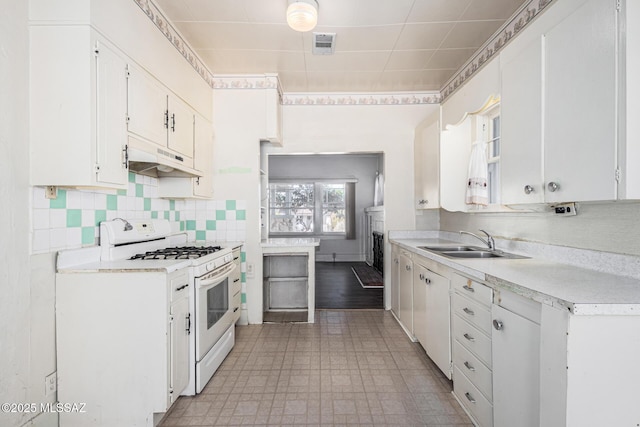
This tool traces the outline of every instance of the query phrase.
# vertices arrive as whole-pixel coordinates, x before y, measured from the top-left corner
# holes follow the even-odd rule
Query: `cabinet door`
[[[415,141],[414,146],[415,196],[415,205],[416,209],[431,209],[439,207],[439,144],[440,140],[439,121],[436,121],[423,128],[418,130]]]
[[[428,355],[447,377],[451,380],[451,349],[450,326],[450,280],[444,277],[426,269],[424,278],[426,303],[425,310],[426,329],[425,338],[425,349]]]
[[[493,392],[494,418],[494,427],[511,427],[517,419],[517,425],[523,427],[534,426],[539,427],[540,391],[540,329],[539,325],[499,306],[492,305],[492,315],[494,326],[492,333]]]
[[[396,316],[399,317],[399,265],[400,263],[399,258],[399,254],[397,250],[395,244],[392,248],[391,271],[391,286],[390,291],[391,309]]]
[[[426,278],[429,274],[429,271],[424,267],[418,264],[414,265],[413,284],[413,332],[415,337],[428,354],[427,337],[428,333],[427,330],[432,326],[428,324],[427,317],[427,285]]]
[[[188,105],[178,98],[173,95],[169,95],[168,108],[169,113],[168,148],[177,152],[190,159],[193,159],[194,145],[194,112]],[[184,163],[187,164],[186,158]]]
[[[113,50],[104,44],[96,42],[96,112],[97,116],[96,161],[97,168],[96,173],[97,182],[108,184],[127,184],[128,171],[124,156],[124,152],[127,141],[126,114],[127,95],[126,62]]]
[[[173,403],[188,384],[189,378],[189,338],[190,324],[191,320],[189,314],[189,297],[186,295],[171,304],[170,323],[170,367],[169,388],[170,392],[169,397],[170,400],[169,405]]]
[[[399,253],[399,314],[400,320],[410,334],[413,334],[413,263],[410,257],[403,253]]]
[[[555,183],[559,186],[556,191],[546,193],[546,202],[615,200],[616,196],[616,100],[617,96],[616,49],[616,1],[589,0],[545,35],[545,150],[544,159],[546,184]]]
[[[501,184],[501,199],[503,204],[543,203],[544,199],[544,187],[542,170],[542,39],[537,39],[522,50],[513,58],[501,54],[501,127],[502,131],[500,152]]]
[[[194,124],[194,137],[195,141],[194,154],[194,168],[203,172],[203,176],[198,178],[194,179],[194,195],[199,197],[212,198],[213,194],[213,131],[211,122],[196,114]]]
[[[168,124],[167,107],[167,92],[155,79],[144,71],[134,66],[130,66],[128,82],[128,131],[157,144],[164,147],[167,143],[167,128]]]

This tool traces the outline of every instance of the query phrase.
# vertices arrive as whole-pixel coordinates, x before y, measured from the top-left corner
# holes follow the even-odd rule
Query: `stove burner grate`
[[[185,247],[172,247],[146,252],[142,254],[136,254],[129,259],[134,260],[139,259],[142,260],[152,260],[175,259],[196,259],[216,252],[222,249],[220,246],[187,246]]]

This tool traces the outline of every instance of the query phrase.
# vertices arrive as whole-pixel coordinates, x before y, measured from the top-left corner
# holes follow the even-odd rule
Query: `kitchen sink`
[[[504,254],[488,251],[470,251],[466,252],[442,252],[442,254],[449,257],[458,258],[469,258],[473,259],[478,258],[497,258],[504,257]]]
[[[423,249],[428,251],[443,252],[461,252],[476,251],[480,251],[484,249],[476,246],[464,246],[418,246],[419,249]]]
[[[472,259],[504,258],[509,259],[524,259],[528,257],[513,254],[500,251],[501,250],[491,250],[476,246],[458,245],[460,246],[452,245],[439,245],[437,246],[418,246],[418,249],[422,249],[443,256],[451,258]]]

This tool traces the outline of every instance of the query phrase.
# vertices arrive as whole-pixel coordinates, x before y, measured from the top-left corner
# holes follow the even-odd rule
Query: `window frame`
[[[313,180],[303,179],[275,179],[268,182],[269,196],[268,210],[269,220],[267,227],[269,236],[278,237],[324,237],[347,238],[348,233],[347,226],[348,209],[346,196],[348,180],[332,179],[317,179]],[[272,231],[271,227],[272,221],[272,214],[275,209],[290,209],[288,208],[280,208],[271,204],[272,185],[282,185],[309,184],[313,184],[313,208],[313,230],[309,232],[285,231]],[[345,231],[337,232],[323,231],[324,225],[324,191],[323,189],[325,185],[337,185],[341,185],[344,193],[342,208],[344,212]]]

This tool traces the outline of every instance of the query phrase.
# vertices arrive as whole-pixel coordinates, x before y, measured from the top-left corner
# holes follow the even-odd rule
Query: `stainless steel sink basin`
[[[479,251],[484,249],[476,246],[468,246],[418,246],[419,249],[423,249],[428,251],[443,252],[458,252]]]
[[[467,252],[442,252],[441,254],[449,257],[458,258],[469,258],[473,259],[480,258],[500,258],[506,255],[494,252],[486,251],[469,251]]]
[[[436,246],[418,246],[418,249],[422,249],[443,256],[451,258],[472,259],[502,258],[511,259],[523,259],[528,257],[513,254],[500,251],[501,250],[489,250],[486,248],[476,246],[460,245],[440,245]]]

